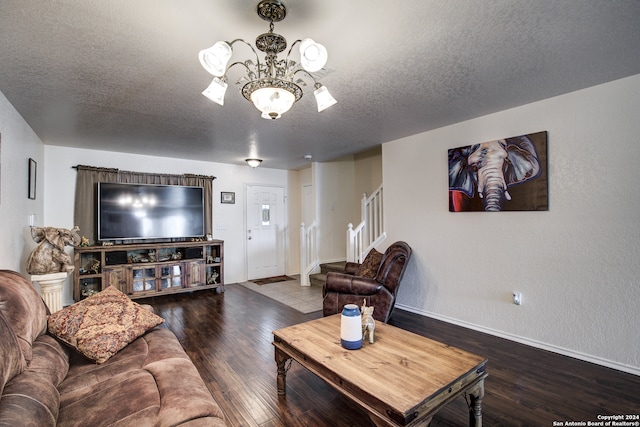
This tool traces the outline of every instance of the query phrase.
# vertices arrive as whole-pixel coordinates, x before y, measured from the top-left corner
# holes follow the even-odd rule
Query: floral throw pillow
[[[162,318],[131,300],[123,293],[113,286],[109,286],[104,290],[59,311],[51,315],[48,320],[48,328],[50,333],[99,364],[104,362],[148,330],[164,322]]]
[[[362,263],[358,268],[354,276],[359,276],[369,278],[375,278],[379,267],[382,260],[383,254],[374,249],[372,249],[367,255]]]

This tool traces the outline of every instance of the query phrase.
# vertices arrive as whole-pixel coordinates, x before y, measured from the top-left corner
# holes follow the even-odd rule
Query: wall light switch
[[[37,215],[35,214],[31,214],[28,216],[29,226],[32,227],[36,226],[37,220]]]
[[[522,303],[522,296],[520,292],[516,291],[514,291],[513,294],[513,303],[516,305],[521,305]]]

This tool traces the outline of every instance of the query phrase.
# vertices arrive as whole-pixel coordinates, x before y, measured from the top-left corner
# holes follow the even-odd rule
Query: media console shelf
[[[74,273],[74,298],[76,302],[112,285],[128,295],[132,299],[204,289],[214,289],[218,292],[224,292],[224,242],[220,240],[206,240],[208,241],[122,245],[79,247],[75,248],[74,255],[75,268]]]

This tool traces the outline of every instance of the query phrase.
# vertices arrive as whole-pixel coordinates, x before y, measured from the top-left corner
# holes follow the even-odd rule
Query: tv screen
[[[202,187],[112,183],[98,182],[98,240],[162,239],[175,238],[201,237],[205,234],[204,227],[204,191]]]

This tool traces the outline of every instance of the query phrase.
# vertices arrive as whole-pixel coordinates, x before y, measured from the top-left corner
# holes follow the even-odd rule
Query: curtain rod
[[[76,170],[81,169],[97,171],[105,172],[122,173],[142,174],[147,175],[162,175],[166,176],[187,177],[209,179],[214,180],[217,178],[214,176],[210,176],[198,174],[191,174],[187,173],[183,174],[173,174],[141,172],[127,171],[121,171],[116,168],[109,168],[92,166],[84,165],[78,165],[74,166],[71,166],[71,168]]]

